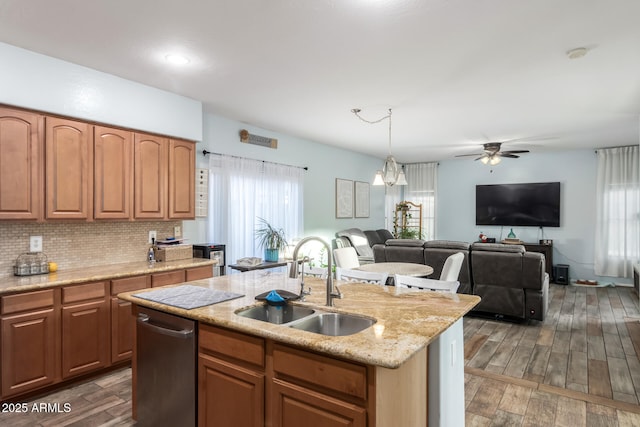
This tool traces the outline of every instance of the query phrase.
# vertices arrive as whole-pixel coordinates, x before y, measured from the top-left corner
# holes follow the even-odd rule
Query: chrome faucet
[[[328,268],[326,284],[326,306],[333,306],[333,298],[342,298],[342,295],[337,287],[335,293],[333,289],[332,264],[331,250],[329,245],[321,238],[313,236],[302,238],[295,247],[292,255],[293,261],[289,273],[289,278],[298,278],[298,272],[297,259],[299,248],[309,241],[315,240],[321,243],[326,247],[328,255],[327,260],[327,268]],[[305,276],[303,275],[301,286],[302,286],[301,292],[301,296],[305,294],[303,281]]]

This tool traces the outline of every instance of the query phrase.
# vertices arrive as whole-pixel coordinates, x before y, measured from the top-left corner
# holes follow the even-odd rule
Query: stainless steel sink
[[[334,336],[345,336],[354,334],[363,330],[371,326],[376,323],[375,319],[358,316],[342,313],[322,313],[299,321],[289,326],[289,327],[319,334]]]
[[[305,307],[288,304],[283,306],[271,306],[264,304],[236,311],[236,314],[240,316],[276,324],[282,324],[292,322],[298,320],[315,313],[315,310]]]

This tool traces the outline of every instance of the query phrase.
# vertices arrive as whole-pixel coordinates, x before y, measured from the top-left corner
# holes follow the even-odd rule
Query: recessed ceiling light
[[[583,47],[579,47],[579,48],[572,49],[566,52],[568,58],[571,59],[576,59],[584,57],[587,53],[588,51],[587,49]]]
[[[190,62],[189,58],[179,54],[169,54],[165,56],[166,61],[174,65],[185,65],[189,63]]]

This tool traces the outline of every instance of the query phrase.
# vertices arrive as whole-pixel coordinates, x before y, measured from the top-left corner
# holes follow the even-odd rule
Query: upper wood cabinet
[[[195,143],[189,141],[173,140],[169,140],[169,218],[174,219],[191,219],[195,218]]]
[[[130,219],[132,215],[133,193],[133,139],[132,132],[108,127],[94,126],[94,219]]]
[[[166,138],[150,135],[136,133],[134,137],[134,217],[138,219],[163,219],[167,217],[166,203],[167,197],[167,150],[168,142]]]
[[[91,126],[87,123],[52,117],[46,117],[45,121],[46,129],[45,143],[46,151],[46,219],[91,219],[93,186],[92,172],[93,158],[93,150],[89,143],[91,135]]]
[[[42,117],[34,113],[0,107],[0,219],[21,219],[26,220],[39,219],[41,215],[42,185],[41,173],[42,149]]]

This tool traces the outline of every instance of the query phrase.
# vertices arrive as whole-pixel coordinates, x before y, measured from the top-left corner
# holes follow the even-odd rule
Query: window
[[[276,228],[283,228],[288,240],[301,235],[303,228],[302,206],[303,202],[303,169],[296,167],[230,156],[211,155],[209,164],[210,170],[208,236],[209,242],[226,244],[227,256],[230,263],[234,263],[237,259],[250,256],[264,258],[264,249],[257,246],[254,231],[258,226],[258,218],[263,218]]]

